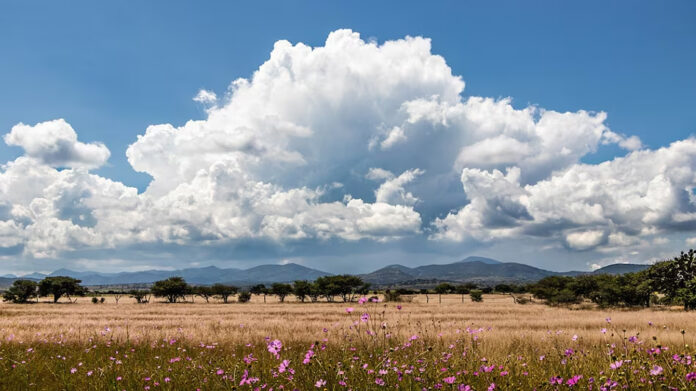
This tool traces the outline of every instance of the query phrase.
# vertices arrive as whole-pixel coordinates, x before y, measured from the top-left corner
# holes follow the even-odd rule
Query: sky
[[[0,3],[0,209],[0,272],[18,274],[59,269],[114,271],[207,266],[246,267],[269,263],[294,262],[331,272],[366,272],[388,264],[417,265],[455,261],[474,254],[556,270],[586,270],[617,262],[645,263],[670,257],[696,244],[696,31],[694,2],[505,2],[269,2],[115,2],[111,4],[9,1]]]

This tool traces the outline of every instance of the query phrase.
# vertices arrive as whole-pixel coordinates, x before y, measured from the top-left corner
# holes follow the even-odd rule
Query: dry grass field
[[[558,389],[553,378],[562,378],[562,386],[600,389],[607,383],[606,389],[627,385],[639,389],[661,389],[662,385],[684,390],[696,384],[696,369],[691,358],[696,341],[696,314],[674,310],[571,310],[534,303],[519,305],[506,295],[485,295],[483,303],[474,303],[457,295],[444,295],[440,304],[437,295],[431,295],[429,304],[422,295],[407,303],[278,303],[275,297],[254,297],[251,303],[206,303],[198,297],[195,303],[167,304],[163,303],[135,304],[133,299],[123,297],[117,305],[111,296],[102,304],[94,304],[86,297],[73,304],[42,303],[26,305],[0,304],[0,389],[135,389],[154,387],[173,389],[225,389],[244,386],[283,389],[306,389],[310,388],[349,389],[446,387],[453,389],[488,389],[493,383],[497,389]],[[276,356],[267,345],[274,340],[282,341],[282,351]],[[279,373],[281,360],[286,358],[295,373],[288,378],[287,368]],[[177,358],[199,363],[176,370]],[[622,360],[626,370],[610,369]],[[314,351],[307,364],[303,364],[309,351]],[[197,369],[208,375],[192,376]]]

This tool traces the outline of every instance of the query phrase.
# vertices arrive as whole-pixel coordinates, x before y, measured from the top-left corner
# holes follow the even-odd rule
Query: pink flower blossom
[[[362,322],[367,322],[369,319],[369,314],[367,313],[363,313],[365,314],[362,314],[360,319],[361,319]]]
[[[326,381],[322,379],[319,379],[315,384],[315,386],[316,388],[320,388],[324,386],[326,383]]]
[[[289,360],[283,360],[279,366],[278,370],[279,370],[280,373],[282,373],[286,371],[289,365]]]
[[[454,384],[456,380],[456,378],[455,376],[451,376],[443,379],[443,383],[444,382],[448,384]]]
[[[653,376],[657,376],[663,373],[663,368],[660,366],[656,365],[650,370],[650,374]]]
[[[345,310],[346,312],[350,314],[351,313],[355,310],[354,309],[353,307],[347,307]]]
[[[267,350],[277,358],[279,358],[279,352],[281,351],[282,347],[282,343],[280,340],[276,339],[268,343],[267,348]]]

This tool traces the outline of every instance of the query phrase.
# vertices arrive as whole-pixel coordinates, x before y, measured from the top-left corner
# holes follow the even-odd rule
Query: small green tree
[[[251,293],[246,291],[243,291],[239,293],[238,298],[238,302],[241,303],[246,303],[250,301],[251,299]]]
[[[401,300],[401,294],[399,290],[395,290],[387,289],[384,295],[386,303],[387,302],[400,302]]]
[[[474,302],[482,302],[483,300],[483,292],[480,290],[471,290],[470,293],[470,297],[473,303]]]
[[[150,295],[150,291],[146,289],[142,289],[140,290],[131,290],[129,294],[131,298],[134,298],[138,304],[148,303],[148,296]]]
[[[194,293],[199,296],[203,298],[206,302],[207,303],[209,303],[209,299],[214,296],[214,293],[211,286],[197,286],[193,288]]]
[[[56,276],[54,277],[45,277],[39,284],[39,296],[46,296],[53,295],[53,303],[57,303],[62,296],[66,296],[70,301],[72,296],[84,296],[86,293],[86,289],[80,285],[81,281],[80,280],[65,276]]]
[[[264,284],[259,284],[252,286],[249,291],[249,293],[257,295],[263,295],[263,300],[265,304],[266,302],[266,295],[268,294],[268,290]]]
[[[217,283],[212,286],[211,290],[213,294],[219,297],[223,300],[223,303],[228,303],[229,297],[234,295],[238,292],[239,288],[235,286]]]
[[[469,294],[469,293],[471,289],[468,287],[464,285],[459,285],[454,288],[455,293],[460,294],[462,303],[464,302],[464,299],[465,295]]]
[[[12,285],[7,291],[3,293],[3,301],[9,301],[13,303],[28,303],[32,299],[37,297],[38,293],[38,285],[35,281],[29,280],[19,279],[21,280],[15,280]]]
[[[441,303],[441,296],[442,294],[446,294],[451,292],[455,290],[454,286],[448,283],[441,283],[434,288],[435,291],[438,295],[439,299],[439,303]]]
[[[319,297],[321,297],[321,290],[319,286],[314,282],[310,284],[310,287],[308,295],[312,303],[313,302],[314,303],[318,301]]]
[[[293,293],[297,298],[300,301],[304,303],[306,299],[310,296],[312,287],[310,282],[303,280],[298,280],[293,283]]]
[[[293,288],[290,284],[282,283],[273,283],[270,290],[271,294],[276,295],[278,298],[280,302],[284,302],[285,297],[293,292]]]
[[[182,277],[172,277],[164,280],[156,281],[151,288],[151,292],[157,297],[164,297],[170,303],[175,303],[180,299],[184,299],[186,295],[192,291],[191,288]]]

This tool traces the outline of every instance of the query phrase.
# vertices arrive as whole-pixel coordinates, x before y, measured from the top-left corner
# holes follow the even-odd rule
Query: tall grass
[[[483,303],[461,303],[460,296],[451,296],[440,304],[409,303],[398,306],[392,303],[342,304],[157,304],[139,305],[121,303],[48,305],[0,305],[0,389],[130,390],[155,389],[298,389],[433,389],[550,389],[669,389],[696,389],[696,371],[691,330],[696,319],[691,313],[664,311],[572,311],[538,305],[516,305],[506,296],[486,296]]]

